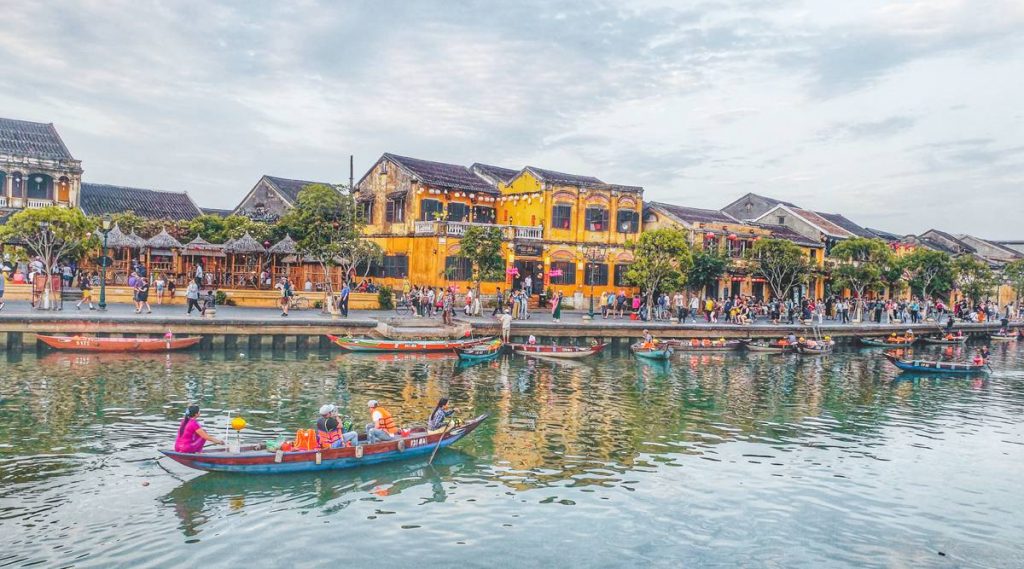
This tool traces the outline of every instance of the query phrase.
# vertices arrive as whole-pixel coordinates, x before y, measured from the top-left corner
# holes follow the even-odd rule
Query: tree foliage
[[[183,223],[183,229],[179,238],[184,241],[189,241],[198,236],[212,243],[223,243],[230,239],[238,239],[248,232],[258,241],[264,241],[276,236],[272,226],[264,222],[252,220],[245,216],[231,215],[226,217],[210,214],[205,214]]]
[[[954,285],[954,275],[952,265],[952,258],[946,253],[924,248],[918,248],[904,258],[904,264],[907,274],[910,278],[909,283],[912,291],[918,291],[922,300],[937,294],[948,294]]]
[[[38,256],[43,265],[45,275],[44,304],[48,302],[50,286],[49,280],[58,262],[62,260],[78,260],[82,254],[98,245],[95,222],[91,220],[78,208],[51,207],[27,209],[14,213],[0,229],[0,241],[8,242],[13,241],[22,243],[31,256]]]
[[[792,242],[779,239],[762,239],[755,242],[754,246],[747,253],[747,257],[751,260],[755,274],[765,279],[775,299],[784,299],[789,297],[795,287],[806,281],[809,275],[811,267],[802,249]]]
[[[1003,276],[1008,280],[1016,295],[1018,302],[1024,294],[1024,259],[1020,259],[1009,263],[1004,267]]]
[[[460,240],[459,258],[467,259],[471,264],[471,279],[475,293],[479,296],[479,286],[481,281],[499,281],[504,279],[504,260],[501,253],[501,231],[495,227],[469,226]]]
[[[995,274],[987,264],[970,255],[961,255],[953,261],[952,266],[956,284],[966,298],[970,299],[976,304],[981,301],[986,293],[990,293],[997,282]]]
[[[687,272],[686,282],[689,287],[696,291],[702,290],[712,286],[717,286],[718,281],[726,274],[730,267],[731,263],[729,258],[722,254],[707,250],[694,253],[691,266]]]
[[[686,282],[686,276],[693,262],[685,232],[672,228],[665,228],[642,233],[638,240],[629,244],[633,252],[634,261],[625,275],[627,282],[639,287],[645,293],[649,318],[653,307],[653,297],[656,292],[681,288]]]
[[[874,239],[857,237],[842,241],[831,249],[830,256],[840,262],[832,274],[833,283],[842,288],[847,288],[854,292],[857,300],[855,318],[860,320],[865,292],[875,290],[884,285],[882,268],[892,262],[893,253],[886,243],[880,239]]]

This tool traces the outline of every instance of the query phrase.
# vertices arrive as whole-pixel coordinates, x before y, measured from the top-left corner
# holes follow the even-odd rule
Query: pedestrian
[[[529,307],[528,304],[531,297],[531,292],[530,285],[526,285],[526,288],[524,288],[520,297],[520,319],[530,319]],[[529,283],[530,279],[529,274],[524,282]]]
[[[677,324],[683,324],[686,318],[686,304],[685,299],[681,291],[677,291],[673,296],[673,303],[676,312]]]
[[[0,310],[2,310],[5,304],[4,300],[3,300],[5,288],[5,283],[7,275],[7,267],[5,266],[0,272]]]
[[[197,287],[201,287],[203,283],[204,272],[204,268],[202,262],[196,264],[194,276],[194,280],[197,286]]]
[[[83,303],[87,303],[90,310],[95,310],[92,300],[92,288],[89,275],[84,273],[80,273],[79,278],[79,288],[81,292],[81,299],[76,305],[76,309],[80,310]],[[2,285],[0,285],[0,292],[2,292]]]
[[[510,342],[510,331],[512,319],[509,309],[505,308],[498,318],[501,324],[501,338],[503,342]]]
[[[166,280],[163,274],[155,274],[155,279],[154,283],[156,288],[158,299],[158,305],[162,305],[166,286]]]
[[[194,307],[197,311],[201,311],[199,304],[199,281],[194,279],[189,282],[186,290],[187,308],[187,314],[190,315]]]
[[[149,287],[149,281],[144,277],[139,277],[136,282],[135,290],[136,292],[136,313],[141,313],[144,307],[149,315],[152,313],[151,307],[148,301]]]
[[[492,313],[492,317],[498,315],[503,309],[504,298],[501,287],[497,287],[495,297],[495,305],[494,309]]]
[[[339,296],[339,310],[342,316],[348,317],[349,313],[349,301],[351,290],[349,282],[346,279]]]
[[[281,277],[275,286],[280,292],[279,304],[282,310],[281,317],[287,317],[288,315],[291,299],[294,295],[289,279],[286,277]]]
[[[552,301],[552,320],[555,322],[560,322],[561,308],[562,292],[558,291],[560,292],[556,292]]]

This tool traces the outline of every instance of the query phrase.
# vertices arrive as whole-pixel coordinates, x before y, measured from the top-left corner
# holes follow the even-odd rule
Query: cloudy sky
[[[517,168],[527,164],[646,187],[645,198],[718,209],[748,191],[767,194],[817,210],[843,213],[864,225],[906,234],[934,227],[993,238],[1024,238],[1024,2],[971,0],[818,2],[745,0],[606,2],[366,2],[97,0],[60,3],[1,0],[4,25],[0,43],[0,116],[55,123],[75,156],[83,161],[87,181],[187,191],[203,206],[232,208],[263,173],[310,180],[347,181],[349,154],[354,154],[357,179],[383,151],[467,165],[477,161]]]

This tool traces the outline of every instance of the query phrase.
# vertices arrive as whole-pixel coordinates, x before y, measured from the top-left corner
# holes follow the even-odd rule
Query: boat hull
[[[424,340],[414,341],[392,340],[348,339],[330,335],[326,335],[330,340],[342,349],[354,352],[401,352],[405,353],[426,352],[450,352],[460,348],[471,347],[491,340],[491,338],[482,338],[463,340]]]
[[[968,337],[964,336],[963,337],[951,340],[947,340],[942,338],[929,338],[927,337],[922,340],[926,343],[936,345],[961,345],[966,343]]]
[[[700,345],[696,345],[684,340],[678,341],[670,340],[663,343],[679,352],[718,352],[733,351],[737,350],[743,346],[743,342],[736,340],[725,341],[724,345],[720,343],[708,346]]]
[[[170,340],[158,338],[101,338],[77,336],[57,336],[37,335],[38,339],[52,348],[59,350],[85,352],[110,353],[148,353],[181,350],[194,346],[200,342],[200,337],[175,338]]]
[[[827,345],[820,347],[813,347],[802,345],[798,345],[796,348],[797,352],[803,355],[820,355],[833,353],[834,345]]]
[[[647,348],[641,347],[640,344],[634,344],[631,349],[636,357],[651,360],[658,360],[663,361],[669,359],[673,353],[673,348],[669,347],[660,348],[662,347]]]
[[[493,345],[486,346],[486,349],[481,350],[482,346],[478,346],[467,348],[457,348],[456,351],[460,360],[466,362],[480,362],[492,360],[500,356],[503,350],[503,345],[500,341],[496,341]]]
[[[862,337],[858,337],[858,341],[864,346],[873,347],[898,348],[904,348],[912,346],[917,341],[915,340],[907,342],[899,342],[893,343],[875,339]]]
[[[587,348],[583,348],[567,346],[532,345],[524,344],[509,344],[514,353],[524,355],[539,357],[544,357],[566,359],[577,359],[587,357],[601,352],[605,348],[606,344],[600,344]]]
[[[478,427],[489,415],[484,414],[445,433],[441,432],[415,434],[396,440],[362,446],[363,456],[357,456],[357,447],[304,451],[282,452],[280,462],[276,461],[276,454],[268,451],[247,451],[239,453],[218,452],[180,453],[172,451],[160,451],[165,455],[183,465],[197,470],[242,474],[278,474],[346,469],[388,462],[418,458],[431,454],[441,438],[440,447],[445,448],[459,441]],[[399,440],[403,445],[403,449],[399,450]],[[318,464],[317,454],[321,456]]]
[[[965,364],[961,364],[945,362],[927,361],[908,361],[897,358],[886,353],[885,356],[894,366],[903,371],[936,374],[960,374],[958,375],[983,373],[987,371],[985,365]]]
[[[1017,338],[1017,336],[1008,336],[994,335],[990,335],[990,341],[1005,342],[1015,341]]]
[[[794,350],[793,346],[788,345],[784,346],[759,344],[753,343],[747,343],[745,347],[748,350],[752,352],[769,353],[788,353]]]

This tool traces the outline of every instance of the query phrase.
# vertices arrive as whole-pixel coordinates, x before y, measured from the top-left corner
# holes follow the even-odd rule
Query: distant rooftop
[[[662,210],[670,216],[680,221],[688,224],[701,223],[738,223],[738,221],[729,215],[721,211],[717,210],[695,208],[660,202],[646,202],[645,206]]]
[[[52,123],[41,123],[12,119],[0,118],[0,153],[12,155],[55,160],[75,160],[63,142]]]
[[[150,219],[189,220],[201,215],[201,211],[185,192],[173,192],[91,183],[81,183],[80,208],[88,215],[98,216],[132,211],[137,215]]]

